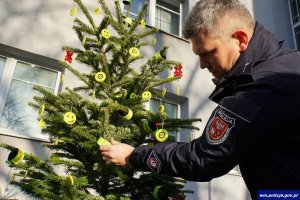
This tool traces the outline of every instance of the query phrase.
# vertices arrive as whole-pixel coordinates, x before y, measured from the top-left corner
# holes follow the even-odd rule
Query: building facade
[[[68,15],[73,5],[72,0],[65,1],[55,0],[48,1],[40,0],[1,0],[0,5],[0,23],[1,27],[0,40],[0,142],[15,145],[26,151],[38,154],[45,159],[49,154],[48,150],[41,147],[41,143],[50,142],[49,137],[41,134],[37,120],[37,111],[29,107],[28,103],[35,94],[32,90],[32,86],[37,84],[49,89],[52,93],[57,94],[65,88],[77,86],[81,83],[67,71],[64,75],[64,81],[62,82],[63,69],[58,65],[58,61],[63,59],[65,53],[61,50],[61,46],[80,46],[80,42],[72,28],[74,18]],[[169,45],[168,58],[181,61],[183,65],[183,78],[179,81],[181,93],[176,96],[176,85],[167,85],[169,94],[164,103],[168,108],[169,116],[187,118],[201,118],[202,122],[197,125],[201,131],[182,134],[173,133],[173,137],[180,141],[189,141],[200,136],[212,111],[217,106],[207,98],[214,88],[212,77],[207,70],[199,70],[199,59],[193,54],[190,42],[181,37],[182,23],[197,0],[132,0],[131,17],[133,18],[145,2],[149,3],[149,11],[147,17],[147,25],[159,28],[160,32],[155,35],[157,42],[155,47],[146,49],[144,54],[152,55],[163,45]],[[300,49],[300,0],[242,0],[256,19],[274,33],[280,40],[284,40],[286,47]],[[188,194],[186,199],[192,200],[196,199],[207,200],[244,200],[251,199],[237,167],[226,175],[206,183],[187,182],[186,188],[193,190],[194,194]],[[13,172],[5,162],[9,152],[0,148],[0,199],[5,197],[5,193],[15,193],[14,197],[18,199],[27,199],[24,195],[8,184]],[[96,0],[82,0],[92,9],[99,5]],[[158,102],[154,99],[149,103],[149,109]],[[108,6],[114,6],[113,1],[107,1]],[[84,17],[79,12],[77,18]],[[81,70],[85,70],[83,66],[78,66]]]

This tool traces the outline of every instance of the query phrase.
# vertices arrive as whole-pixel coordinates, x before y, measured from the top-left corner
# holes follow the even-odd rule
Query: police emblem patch
[[[153,172],[158,173],[160,172],[161,168],[161,163],[154,151],[152,151],[149,156],[147,160],[147,164],[148,166]]]
[[[209,144],[214,144],[212,145],[223,143],[221,142],[225,141],[229,134],[232,128],[234,127],[235,123],[235,118],[231,117],[226,114],[222,108],[218,108],[214,113],[214,114],[209,121],[206,130],[206,137]]]

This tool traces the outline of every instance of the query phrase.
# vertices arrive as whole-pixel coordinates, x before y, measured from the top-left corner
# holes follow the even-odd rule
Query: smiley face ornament
[[[155,133],[155,138],[158,139],[156,140],[160,142],[164,142],[168,139],[168,135],[169,135],[167,130],[165,129],[158,129]]]
[[[101,32],[101,34],[104,38],[109,39],[111,36],[110,31],[107,29],[103,29]]]
[[[145,101],[149,101],[150,100],[152,95],[150,91],[146,91],[142,93],[142,99]]]
[[[129,52],[130,56],[134,57],[138,57],[140,54],[139,49],[135,47],[133,47],[129,49]]]
[[[76,115],[72,112],[66,112],[64,115],[64,119],[65,123],[69,124],[70,125],[74,124],[76,121]]]
[[[98,82],[103,82],[106,78],[106,74],[103,72],[99,72],[95,74],[95,80]]]

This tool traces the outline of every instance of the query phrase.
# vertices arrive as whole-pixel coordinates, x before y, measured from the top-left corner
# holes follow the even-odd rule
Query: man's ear
[[[240,52],[244,52],[248,46],[250,40],[249,36],[247,32],[243,30],[236,30],[236,31],[233,36],[234,38],[238,40],[239,46],[239,48]]]

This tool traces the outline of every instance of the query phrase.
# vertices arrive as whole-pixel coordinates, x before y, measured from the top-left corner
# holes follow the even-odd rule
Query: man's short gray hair
[[[224,30],[222,30],[222,20],[227,15],[239,18],[240,24],[237,24],[237,26],[241,26],[249,30],[254,30],[255,22],[249,11],[244,4],[243,4],[238,0],[199,0],[194,6],[188,16],[185,22],[183,30],[183,37],[189,39],[196,35],[200,30],[209,32],[222,37]]]

